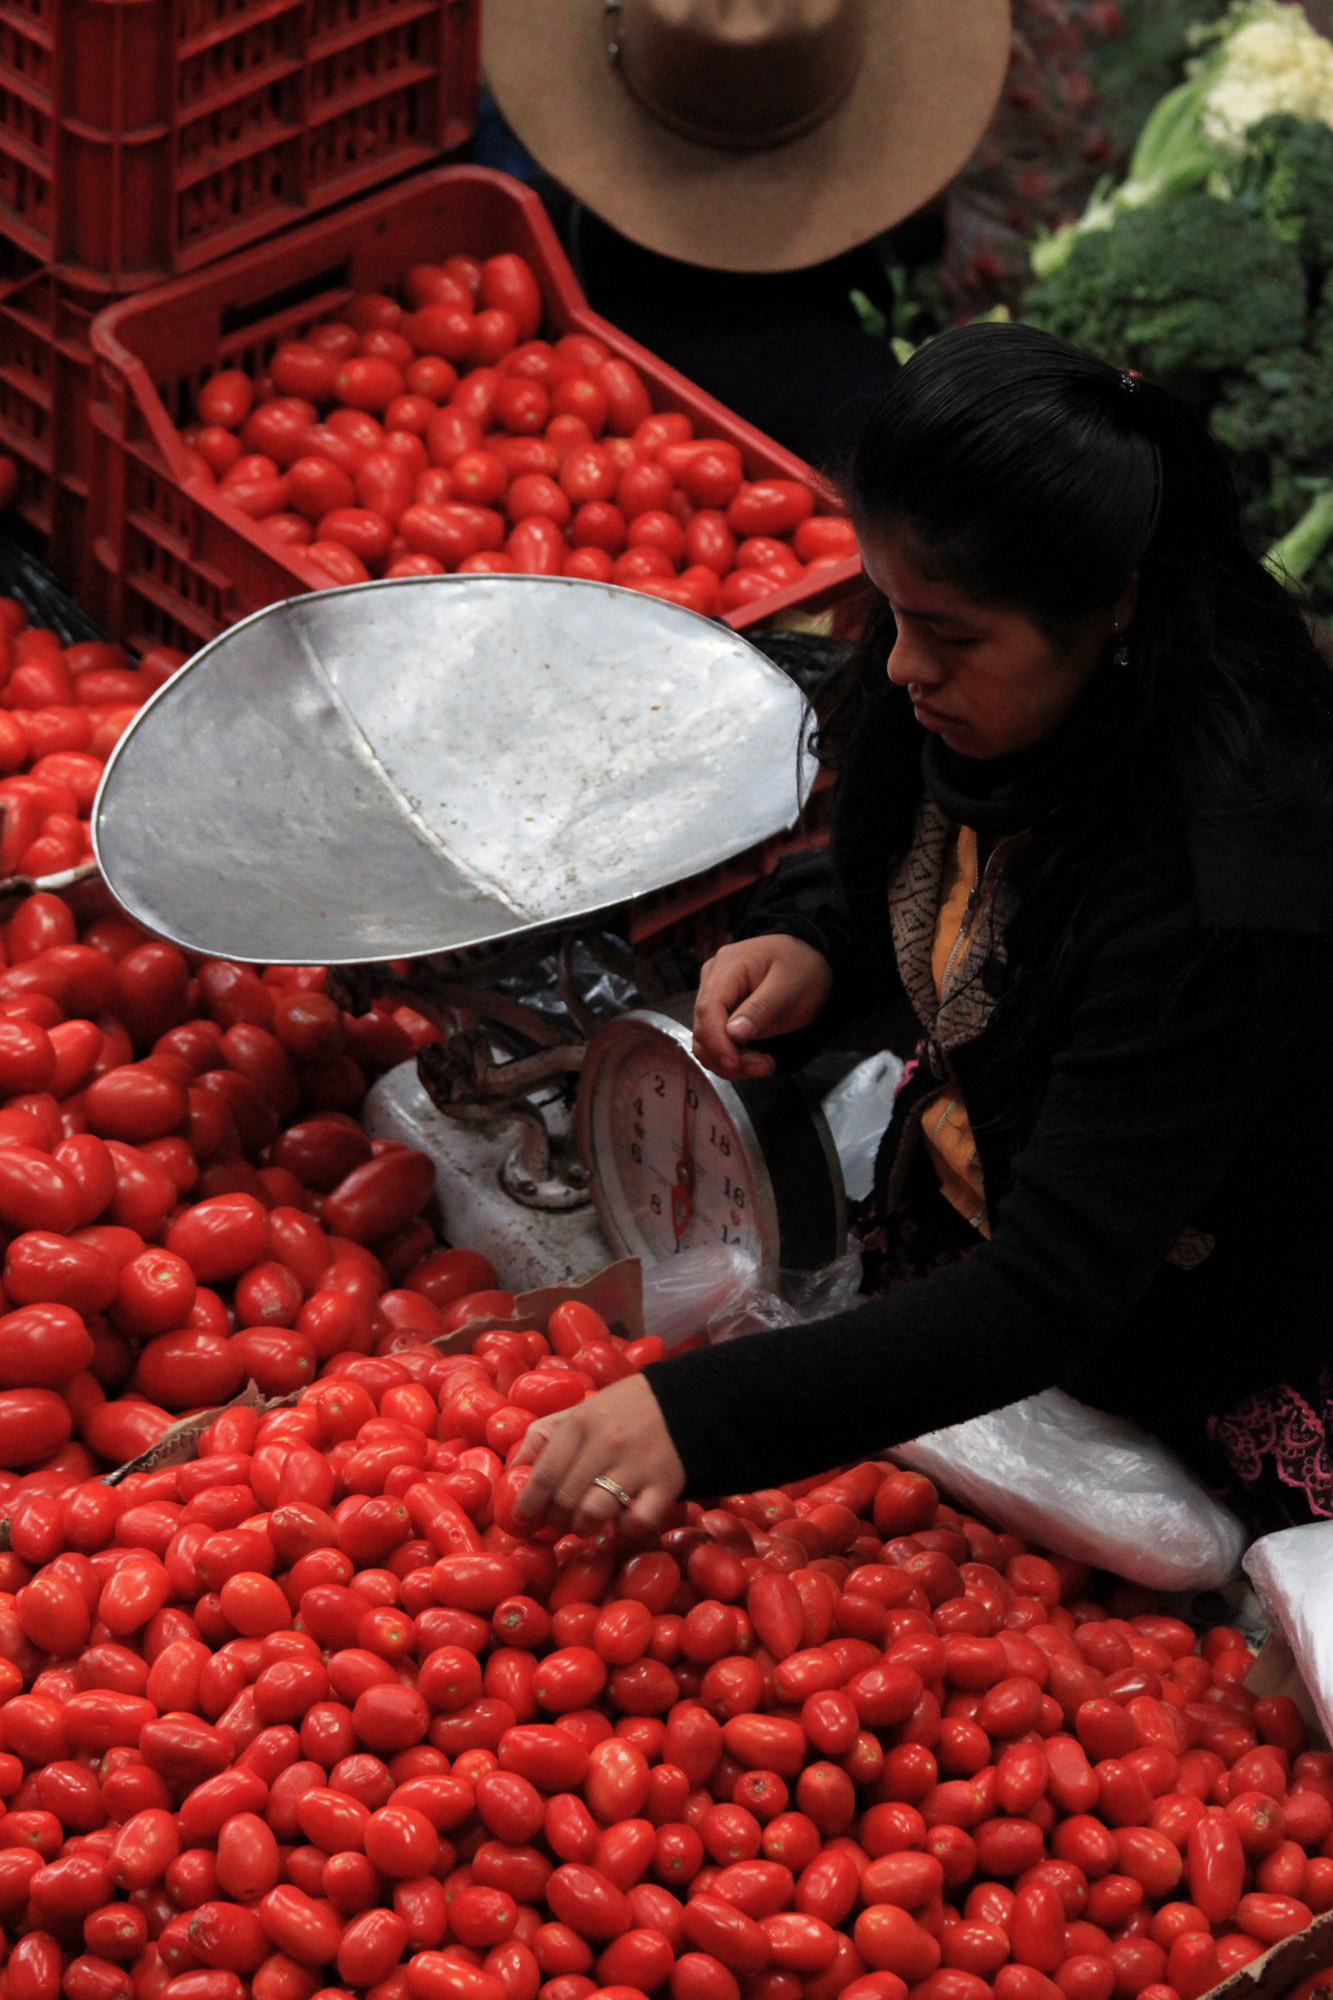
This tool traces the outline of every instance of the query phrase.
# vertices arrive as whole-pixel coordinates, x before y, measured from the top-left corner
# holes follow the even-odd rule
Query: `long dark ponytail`
[[[894,380],[859,438],[850,474],[850,502],[859,525],[873,531],[905,527],[941,576],[981,601],[1011,605],[1056,631],[1115,603],[1133,571],[1141,582],[1114,709],[1120,779],[1133,795],[1137,818],[1186,797],[1195,815],[1224,817],[1308,804],[1333,778],[1333,683],[1299,606],[1245,546],[1229,468],[1204,428],[1180,399],[1137,375],[1125,374],[1031,326],[983,324],[952,330],[917,352]],[[870,620],[858,669],[881,676],[888,623],[880,606]],[[858,705],[856,693],[830,716],[823,743],[833,754]]]

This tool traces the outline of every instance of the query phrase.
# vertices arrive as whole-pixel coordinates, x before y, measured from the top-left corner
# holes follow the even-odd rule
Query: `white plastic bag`
[[[1244,1559],[1244,1568],[1270,1621],[1286,1641],[1315,1706],[1326,1736],[1333,1741],[1333,1523],[1331,1519],[1275,1532],[1254,1541]]]
[[[660,1336],[669,1351],[688,1336],[706,1331],[715,1321],[735,1316],[757,1292],[757,1270],[752,1261],[736,1249],[714,1244],[686,1251],[643,1269],[643,1315],[646,1334]]]
[[[856,1303],[861,1274],[860,1252],[853,1247],[831,1264],[813,1272],[782,1271],[777,1293],[762,1287],[756,1265],[738,1250],[713,1243],[681,1253],[654,1266],[645,1266],[643,1274],[643,1314],[646,1333],[659,1335],[669,1351],[683,1339],[698,1332],[714,1343],[744,1334],[821,1319]]]
[[[920,1471],[1003,1528],[1065,1556],[1107,1569],[1146,1587],[1169,1591],[1218,1588],[1234,1576],[1248,1537],[1243,1527],[1164,1445],[1124,1419],[1089,1408],[1056,1388],[893,1449],[888,1455],[903,1466]]]
[[[876,1156],[890,1119],[903,1068],[901,1060],[887,1049],[860,1062],[823,1098],[822,1109],[841,1164],[847,1196],[852,1201],[862,1201],[871,1192]]]

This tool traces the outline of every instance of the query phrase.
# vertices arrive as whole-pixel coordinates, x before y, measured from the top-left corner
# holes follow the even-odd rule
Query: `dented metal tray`
[[[126,910],[158,933],[196,951],[256,963],[356,963],[432,954],[581,920],[706,869],[793,824],[808,792],[814,767],[800,752],[809,711],[795,684],[736,632],[665,600],[587,581],[508,574],[400,579],[332,589],[269,606],[215,638],[147,702],[109,761],[93,811],[94,850],[108,884]]]

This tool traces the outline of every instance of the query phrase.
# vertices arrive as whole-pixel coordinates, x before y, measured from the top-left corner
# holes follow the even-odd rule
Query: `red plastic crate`
[[[51,270],[35,267],[10,247],[11,270],[0,282],[0,450],[11,453],[21,469],[16,511],[36,551],[77,597],[83,599],[93,582],[89,497],[92,450],[89,407],[93,362],[89,329],[102,301],[62,282]]]
[[[117,296],[196,268],[454,150],[469,137],[475,118],[480,0],[0,0],[0,232],[72,283]]]
[[[542,290],[548,331],[592,333],[639,368],[656,409],[685,411],[702,431],[735,441],[750,478],[773,475],[810,481],[824,507],[837,503],[833,490],[806,466],[590,311],[536,195],[501,173],[459,166],[436,170],[188,278],[113,306],[100,315],[92,331],[97,368],[92,414],[95,484],[95,579],[89,609],[132,645],[159,640],[193,650],[239,618],[282,598],[327,585],[328,579],[295,548],[277,550],[216,489],[192,474],[177,428],[191,419],[199,384],[220,366],[260,367],[279,342],[338,312],[354,292],[392,287],[413,262],[465,249],[485,256],[513,250],[529,260]],[[736,628],[856,602],[862,589],[858,562],[852,561],[737,612],[728,621]]]

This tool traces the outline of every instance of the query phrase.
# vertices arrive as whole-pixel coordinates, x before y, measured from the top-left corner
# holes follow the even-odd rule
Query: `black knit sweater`
[[[1205,1420],[1269,1384],[1310,1380],[1333,1360],[1333,1048],[1328,1001],[1333,955],[1333,806],[1324,816],[1218,824],[1182,812],[1150,830],[1126,825],[1079,887],[1060,938],[1023,962],[1021,888],[1009,968],[985,968],[1006,990],[980,1037],[952,1053],[984,1173],[993,1234],[967,1260],[815,1325],[765,1333],[652,1366],[646,1372],[687,1471],[689,1494],[748,1489],[802,1477],[1058,1385],[1096,1406],[1130,1415],[1207,1469]],[[923,736],[902,693],[882,683],[864,709],[840,776],[831,855],[778,874],[743,929],[800,935],[829,958],[835,985],[823,1027],[871,1014],[900,996],[888,922],[887,889],[927,782],[952,818],[986,819],[949,791],[950,772],[936,754],[922,773]],[[1078,786],[1059,797],[1002,786],[1049,842],[1078,827]],[[1085,725],[1076,773],[1091,797],[1105,776]],[[881,1192],[898,1133],[919,1098],[906,1092],[881,1152]],[[1168,1260],[1183,1237],[1195,1247],[1192,1268]],[[1062,745],[1044,769],[1060,778]]]

